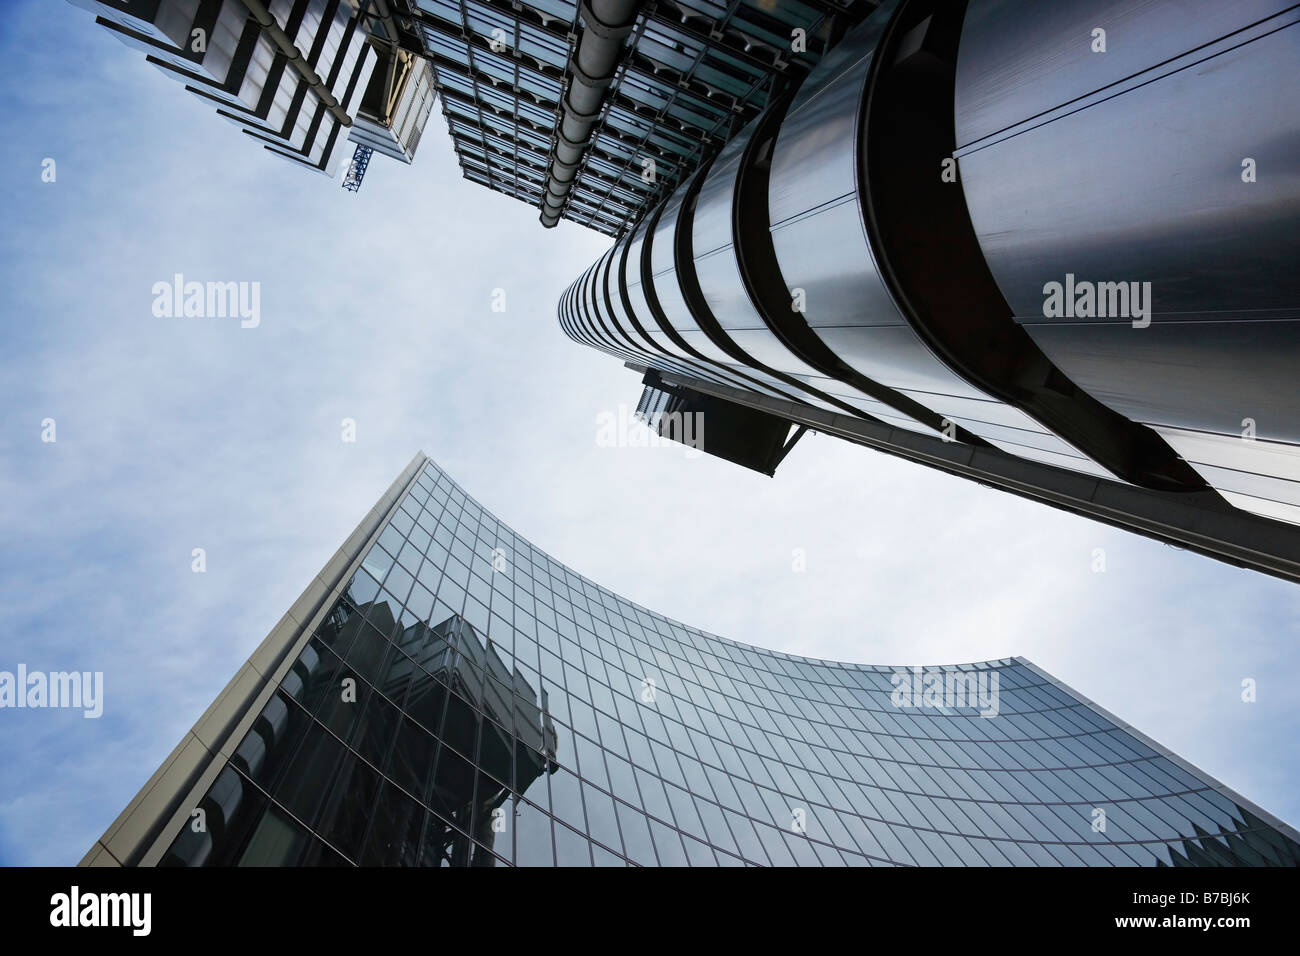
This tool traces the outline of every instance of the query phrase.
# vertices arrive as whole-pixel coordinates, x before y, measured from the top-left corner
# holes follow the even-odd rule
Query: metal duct
[[[602,107],[606,91],[613,77],[625,38],[633,30],[641,0],[581,0],[581,16],[584,26],[571,57],[569,83],[560,104],[561,114],[557,123],[555,145],[542,199],[541,222],[547,228],[555,227],[559,220]]]

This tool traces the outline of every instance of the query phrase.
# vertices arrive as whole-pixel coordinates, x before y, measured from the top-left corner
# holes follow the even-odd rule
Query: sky
[[[1297,825],[1300,589],[824,435],[806,435],[771,479],[678,447],[601,447],[597,417],[636,407],[640,377],[609,356],[570,342],[557,325],[554,305],[566,286],[609,246],[609,239],[567,222],[546,231],[533,208],[463,180],[436,109],[412,167],[376,155],[359,194],[272,156],[70,4],[14,0],[0,19],[0,92],[9,114],[0,149],[5,211],[0,237],[0,529],[0,671],[103,671],[104,714],[97,720],[69,710],[0,709],[0,865],[74,865],[144,783],[415,453],[424,450],[483,506],[553,557],[632,601],[718,635],[795,654],[874,664],[945,664],[1022,655],[1283,820]],[[260,323],[153,315],[154,283],[186,279],[260,283]],[[206,571],[192,571],[193,549],[204,548]],[[1242,701],[1244,679],[1256,680],[1256,701]],[[42,182],[44,160],[54,159],[55,182]],[[355,421],[355,442],[343,441],[343,419]]]

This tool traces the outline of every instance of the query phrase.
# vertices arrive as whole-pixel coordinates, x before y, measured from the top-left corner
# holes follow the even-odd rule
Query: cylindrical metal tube
[[[612,80],[623,48],[623,42],[635,23],[640,0],[583,0],[581,14],[584,25],[571,58],[568,82],[561,101],[551,165],[543,192],[540,220],[546,228],[554,227],[558,223],[590,140],[593,128],[600,114],[607,88]]]

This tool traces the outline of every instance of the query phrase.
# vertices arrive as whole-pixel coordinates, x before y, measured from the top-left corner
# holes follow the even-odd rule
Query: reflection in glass
[[[1118,725],[1026,661],[1010,660],[962,666],[958,671],[999,681],[999,714],[984,718],[975,707],[896,707],[892,668],[807,660],[728,641],[655,615],[573,573],[501,526],[430,463],[415,484],[386,528],[251,724],[162,860],[164,865],[550,866],[555,865],[1295,865],[1300,859],[1295,833]],[[484,608],[493,636],[447,604],[453,574],[462,595]],[[422,551],[416,583],[397,557],[411,545]],[[1097,808],[1105,810],[1105,831],[1092,828]],[[421,581],[438,590],[431,604]]]

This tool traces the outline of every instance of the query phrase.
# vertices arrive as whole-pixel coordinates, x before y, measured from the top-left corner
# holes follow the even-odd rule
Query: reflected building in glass
[[[786,655],[719,638],[639,607],[560,564],[498,522],[421,453],[413,460],[185,738],[82,861],[84,865],[259,865],[530,866],[647,865],[1297,865],[1300,834],[1020,658],[925,670],[836,663]]]

